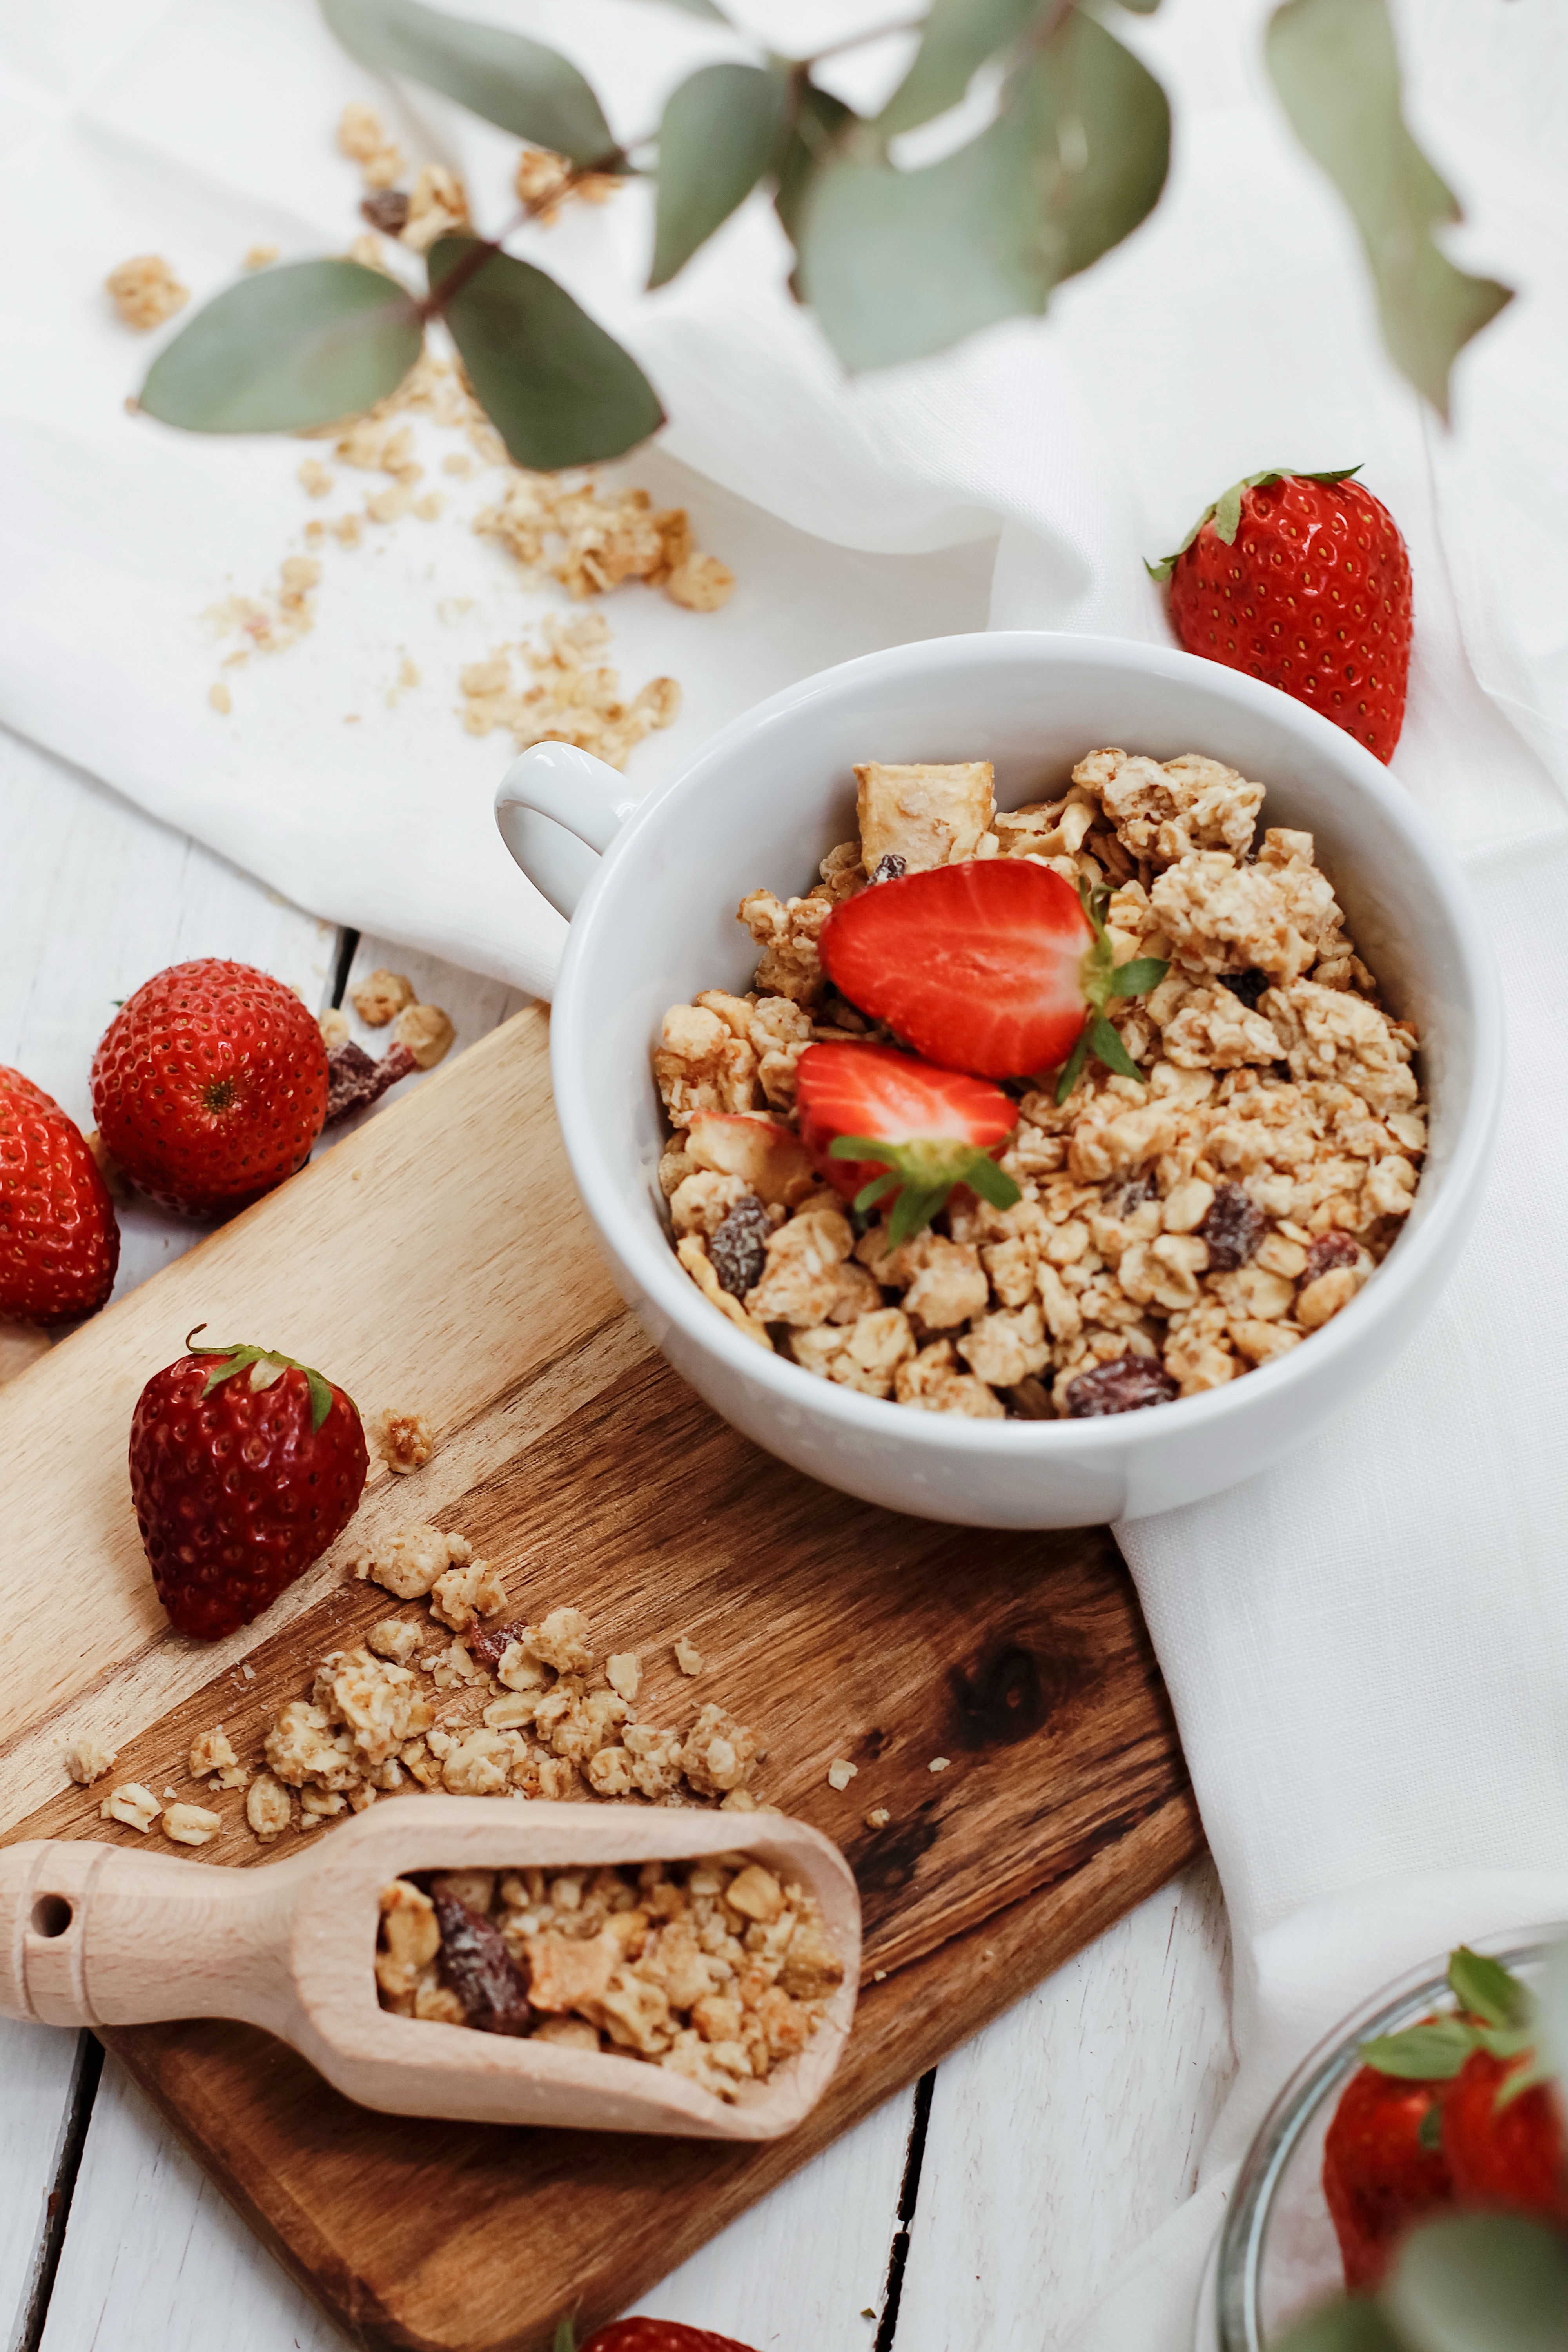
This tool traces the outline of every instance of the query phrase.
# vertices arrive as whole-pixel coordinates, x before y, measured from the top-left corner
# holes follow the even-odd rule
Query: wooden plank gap
[[[16,2345],[16,2352],[38,2352],[59,2263],[90,2119],[101,2078],[104,2056],[102,2045],[86,2031],[79,2035],[69,2097],[65,2110],[52,2186],[47,2199],[33,2285]]]
[[[898,2326],[904,2274],[910,2249],[911,2229],[918,2204],[920,2184],[938,2070],[933,2067],[922,2074],[916,2084],[905,2166],[897,2210],[897,2226],[891,2243],[881,2311],[873,2352],[892,2352]]]
[[[327,1009],[342,1008],[347,989],[354,959],[360,943],[361,934],[357,929],[344,927],[340,929],[334,963],[332,969],[332,983]]]

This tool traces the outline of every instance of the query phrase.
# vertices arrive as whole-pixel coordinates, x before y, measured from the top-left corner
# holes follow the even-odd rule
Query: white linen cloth
[[[1460,362],[1454,434],[1426,420],[1381,353],[1355,244],[1329,191],[1289,142],[1256,61],[1263,0],[1172,0],[1124,29],[1161,70],[1178,110],[1173,178],[1156,221],[1058,300],[1047,324],[1008,323],[941,360],[847,385],[780,288],[781,241],[755,204],[661,297],[635,293],[648,224],[640,193],[532,235],[532,248],[639,351],[672,415],[663,447],[623,471],[692,505],[703,539],[742,578],[724,614],[695,617],[633,589],[607,607],[627,684],[668,667],[688,689],[682,721],[633,755],[631,790],[671,773],[711,728],[788,678],[869,646],[982,622],[1025,624],[1158,637],[1165,625],[1139,559],[1172,546],[1208,497],[1259,466],[1363,463],[1411,542],[1418,613],[1409,716],[1394,770],[1469,864],[1510,986],[1512,1060],[1496,1173],[1475,1241],[1421,1340],[1371,1397],[1290,1462],[1222,1498],[1121,1531],[1173,1700],[1236,1933],[1238,2080],[1194,2198],[1079,2338],[1083,2352],[1188,2344],[1197,2275],[1237,2155],[1294,2059],[1378,1981],[1463,1936],[1568,1914],[1567,1372],[1568,1108],[1560,1032],[1568,992],[1568,603],[1560,585],[1568,494],[1560,419],[1568,356],[1568,42],[1552,0],[1476,12],[1457,0],[1400,0],[1412,121],[1471,212],[1455,251],[1528,290]],[[300,445],[194,440],[122,413],[152,348],[116,324],[97,288],[128,253],[165,251],[204,297],[259,238],[296,254],[343,248],[359,188],[328,135],[345,100],[383,95],[329,41],[305,0],[68,0],[0,13],[0,112],[13,245],[0,346],[0,441],[9,543],[0,575],[0,715],[319,911],[546,992],[562,929],[504,857],[488,812],[505,743],[465,740],[451,717],[456,669],[563,599],[521,589],[505,558],[462,530],[404,522],[381,549],[330,555],[314,635],[234,674],[232,719],[206,705],[216,658],[197,623],[204,605],[270,579],[310,511],[293,481]],[[489,11],[559,44],[590,70],[622,136],[655,122],[667,87],[726,40],[680,15],[626,0],[493,0]],[[384,100],[406,145],[460,166],[487,220],[500,220],[510,143],[421,92]],[[795,0],[792,46],[871,20],[858,0]],[[388,705],[405,648],[427,684]]]

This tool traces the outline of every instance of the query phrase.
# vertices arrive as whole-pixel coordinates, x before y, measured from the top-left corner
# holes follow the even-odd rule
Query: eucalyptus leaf
[[[394,391],[419,357],[424,330],[407,292],[384,274],[347,260],[321,259],[275,267],[232,285],[197,313],[155,359],[140,395],[141,408],[167,424],[205,432],[289,431],[357,415]]]
[[[784,118],[787,86],[780,76],[763,68],[737,63],[721,63],[703,68],[677,88],[667,103],[659,132],[655,249],[648,284],[651,289],[667,284],[748,195],[772,163]]]
[[[495,252],[452,298],[444,314],[476,394],[516,463],[531,470],[550,471],[615,457],[647,439],[665,420],[659,400],[636,361],[547,274],[512,256]],[[437,287],[476,249],[476,239],[454,236],[438,240],[428,256],[432,286]]]
[[[1371,265],[1384,341],[1399,370],[1447,417],[1450,369],[1460,350],[1511,298],[1510,289],[1462,271],[1447,259],[1432,237],[1434,226],[1461,218],[1458,201],[1414,141],[1403,118],[1398,59],[1385,0],[1287,0],[1271,19],[1267,37],[1268,68],[1292,126],[1305,149],[1333,182],[1355,221]]]
[[[935,164],[910,173],[844,156],[827,164],[808,189],[800,221],[801,282],[834,349],[851,370],[927,356],[1003,318],[1044,311],[1054,289],[1131,232],[1157,201],[1169,163],[1169,110],[1162,89],[1138,60],[1096,21],[1074,9],[1012,80],[999,118],[973,142]]]
[[[963,99],[977,68],[990,58],[1010,44],[1041,11],[1042,0],[933,0],[910,73],[891,96],[876,126],[886,136],[911,129],[950,110]]]
[[[787,236],[798,246],[799,219],[805,197],[816,177],[834,159],[840,138],[858,119],[848,105],[809,81],[798,91],[794,117],[781,144],[774,199],[775,212]]]
[[[1476,2212],[1454,2216],[1415,2231],[1405,2242],[1379,2298],[1398,2333],[1422,2352],[1568,2352],[1568,2242],[1557,2231],[1518,2214]]]
[[[612,171],[619,161],[619,150],[597,100],[583,74],[560,53],[521,34],[425,7],[416,0],[320,0],[325,21],[346,49],[368,66],[405,75],[451,97],[478,115],[523,140],[565,156],[576,163]]]

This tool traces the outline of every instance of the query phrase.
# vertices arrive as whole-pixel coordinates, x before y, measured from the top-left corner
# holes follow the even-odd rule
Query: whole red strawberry
[[[132,1414],[129,1454],[132,1499],[159,1598],[177,1629],[200,1640],[216,1640],[256,1617],[326,1550],[352,1517],[364,1486],[368,1461],[361,1418],[350,1397],[318,1372],[274,1351],[246,1345],[194,1350],[148,1381]]]
[[[581,2352],[749,2352],[749,2348],[732,2338],[676,2322],[648,2317],[634,2317],[616,2321],[596,2332],[581,2348]],[[559,2336],[556,2343],[570,2346],[571,2338]]]
[[[240,963],[209,958],[171,967],[143,984],[121,1007],[99,1045],[90,1074],[94,1111],[105,1142],[133,1183],[163,1205],[203,1217],[227,1214],[273,1188],[304,1162],[322,1126],[327,1108],[328,1056],[317,1023],[291,991],[265,972]]]
[[[0,1066],[0,1319],[47,1324],[91,1314],[105,1304],[112,1288],[119,1258],[120,1236],[115,1212],[100,1170],[78,1127],[53,1099],[18,1072]]]
[[[1170,583],[1170,615],[1185,649],[1252,675],[1321,711],[1387,762],[1398,740],[1405,712],[1412,631],[1412,582],[1406,546],[1388,509],[1350,471],[1326,474],[1261,473],[1231,487],[1205,514],[1175,554],[1150,569]]]
[[[1322,2187],[1341,2249],[1347,2290],[1371,2293],[1381,2282],[1400,2236],[1417,2220],[1454,2202],[1448,2159],[1435,2133],[1441,2125],[1441,2084],[1394,2077],[1364,2065],[1353,2075],[1340,2100],[1325,2139]]]
[[[1468,2206],[1500,2207],[1568,2224],[1568,2140],[1554,2085],[1542,2081],[1510,2096],[1509,2079],[1529,2064],[1529,2053],[1506,2061],[1481,2048],[1471,2054],[1444,2097],[1443,2137],[1458,2202]]]

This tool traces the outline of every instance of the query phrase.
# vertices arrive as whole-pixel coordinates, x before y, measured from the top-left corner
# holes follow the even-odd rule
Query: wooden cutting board
[[[443,1435],[433,1462],[407,1480],[374,1465],[353,1536],[421,1517],[460,1531],[504,1570],[516,1614],[569,1602],[585,1611],[601,1653],[635,1647],[646,1659],[639,1717],[681,1726],[711,1696],[763,1736],[757,1794],[833,1835],[855,1865],[866,1915],[865,1989],[846,2061],[823,2105],[788,2141],[754,2149],[392,2119],[354,2107],[267,2035],[216,2021],[112,2032],[104,2037],[247,2221],[358,2343],[438,2352],[538,2352],[568,2309],[583,2332],[635,2299],[783,2177],[974,2031],[1193,1856],[1202,1842],[1172,1720],[1126,1571],[1104,1529],[1042,1536],[960,1529],[889,1515],[823,1488],[763,1454],[714,1417],[658,1357],[613,1291],[571,1184],[550,1105],[546,1014],[531,1007],[0,1390],[0,1456],[10,1467],[0,1590],[0,1836],[137,1836],[98,1818],[103,1789],[126,1779],[220,1807],[226,1829],[189,1866],[266,1864],[236,1794],[215,1799],[186,1778],[189,1741],[221,1719],[246,1761],[281,1704],[307,1693],[315,1661],[384,1614],[387,1597],[323,1561],[257,1625],[208,1650],[172,1635],[153,1593],[130,1505],[124,1443],[137,1391],[204,1318],[212,1338],[273,1344],[340,1379],[369,1416],[383,1406],[421,1410]],[[89,1731],[120,1751],[111,1780],[82,1791],[64,1777],[62,1744]],[[706,1660],[695,1682],[676,1673],[668,1644],[684,1632]],[[836,1757],[858,1767],[842,1793],[825,1776]]]

